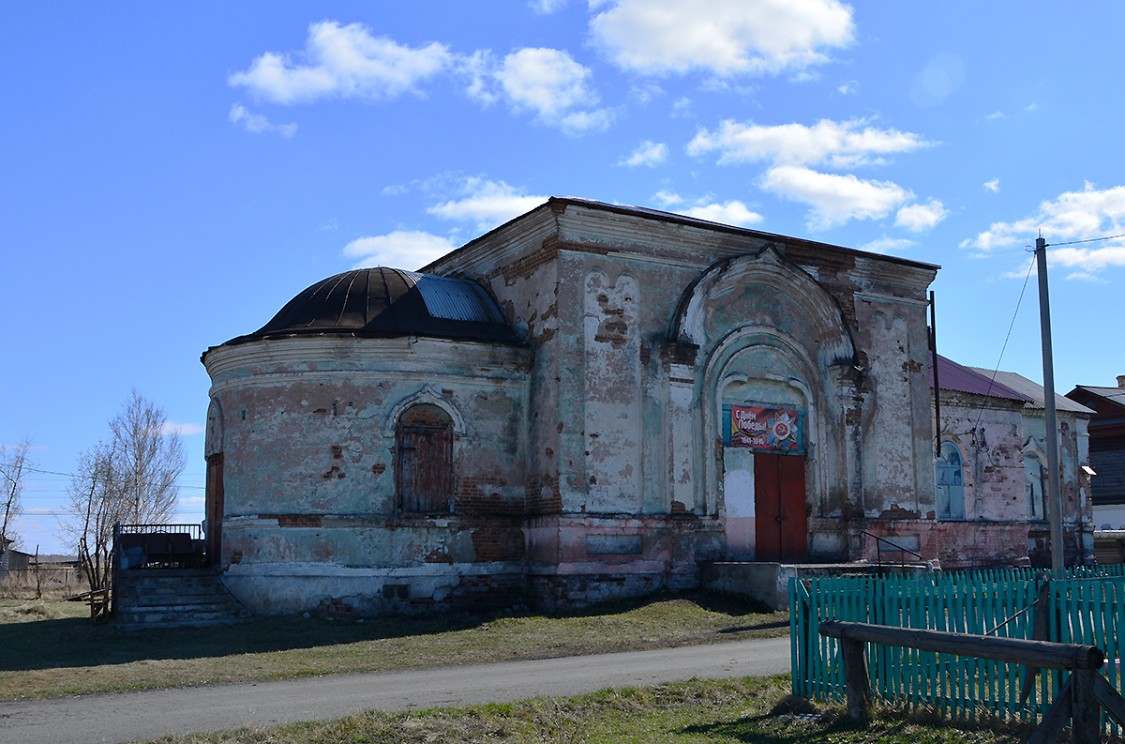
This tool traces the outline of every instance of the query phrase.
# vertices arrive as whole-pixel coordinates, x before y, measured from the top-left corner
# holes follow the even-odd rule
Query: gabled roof
[[[1125,409],[1125,388],[1119,387],[1104,387],[1079,385],[1074,389],[1083,391],[1087,393],[1104,399],[1124,409]]]
[[[1045,392],[1042,386],[1023,376],[1013,372],[997,371],[995,375],[997,381],[1008,388],[1027,396],[1030,401],[1026,408],[1045,409]],[[1091,415],[1096,412],[1060,394],[1056,393],[1055,398],[1056,410]],[[991,371],[980,368],[973,368],[977,372],[988,375]]]
[[[991,373],[985,372],[961,365],[938,354],[938,380],[941,389],[1028,403],[1032,401],[1031,397],[1006,385],[1001,381],[992,379]],[[931,360],[929,372],[931,389],[934,384],[933,364]]]

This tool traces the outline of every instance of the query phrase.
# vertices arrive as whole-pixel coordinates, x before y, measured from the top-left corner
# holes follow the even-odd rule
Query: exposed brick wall
[[[496,491],[504,485],[495,479],[480,477],[461,477],[455,501],[455,511],[459,514],[469,516],[481,515],[520,516],[524,515],[524,504],[523,499],[506,498]]]
[[[323,515],[317,514],[288,514],[266,515],[263,514],[258,517],[263,519],[276,518],[279,527],[311,527],[318,528],[322,526]]]
[[[527,502],[526,511],[528,516],[538,516],[562,513],[562,499],[557,476],[554,477],[535,477],[529,478],[527,489]]]
[[[513,561],[522,560],[525,554],[525,537],[520,523],[513,521],[488,520],[486,523],[473,530],[471,536],[477,562]]]

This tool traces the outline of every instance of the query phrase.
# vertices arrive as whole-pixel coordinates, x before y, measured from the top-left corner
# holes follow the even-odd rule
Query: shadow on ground
[[[12,671],[118,664],[147,660],[219,657],[239,654],[289,650],[470,629],[488,621],[494,616],[447,616],[377,618],[362,622],[329,620],[324,618],[296,616],[260,618],[238,623],[219,626],[118,631],[111,625],[93,625],[88,618],[51,619],[0,625],[0,647],[3,651],[2,669]]]
[[[18,671],[109,665],[151,660],[214,658],[234,655],[305,649],[469,630],[502,618],[543,616],[520,608],[480,613],[455,613],[334,620],[314,615],[259,618],[222,626],[175,628],[118,631],[111,625],[93,625],[87,617],[36,620],[31,622],[0,623],[1,670]],[[549,615],[556,618],[618,617],[653,603],[681,600],[728,617],[734,624],[743,619],[746,624],[713,629],[716,639],[747,632],[786,629],[787,621],[773,621],[777,614],[755,624],[751,617],[763,607],[742,597],[706,593],[664,594],[595,606],[579,611]],[[687,642],[706,642],[705,636]]]

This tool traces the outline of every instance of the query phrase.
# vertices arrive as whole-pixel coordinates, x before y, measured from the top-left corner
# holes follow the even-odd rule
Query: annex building
[[[202,357],[212,382],[206,446],[208,542],[229,590],[260,613],[306,610],[376,612],[495,601],[558,607],[699,584],[702,565],[715,561],[826,562],[875,558],[875,535],[891,536],[929,559],[988,563],[992,556],[958,551],[981,514],[998,514],[1005,559],[1038,556],[1042,516],[1029,511],[1021,424],[1029,395],[1000,401],[983,393],[1011,451],[1006,484],[991,485],[989,467],[968,444],[969,413],[941,431],[954,450],[936,456],[927,315],[932,265],[643,209],[556,197],[416,272],[376,267],[345,272],[307,287],[260,329],[207,350]],[[975,388],[947,405],[973,405]],[[1075,505],[1069,524],[1081,525],[1081,505]]]

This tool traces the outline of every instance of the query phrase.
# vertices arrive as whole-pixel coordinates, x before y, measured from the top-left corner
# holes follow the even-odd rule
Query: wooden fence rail
[[[1068,719],[1073,720],[1074,741],[1080,744],[1091,744],[1098,741],[1101,729],[1099,704],[1120,724],[1125,725],[1125,700],[1099,673],[1106,656],[1098,647],[1082,644],[1070,644],[884,626],[857,622],[824,621],[819,624],[819,634],[840,640],[846,685],[849,716],[855,721],[867,720],[872,695],[864,651],[864,643],[902,647],[933,652],[1027,664],[1033,667],[1071,671],[1071,675],[1030,740],[1032,744],[1054,742]]]
[[[1109,657],[1101,683],[1125,692],[1125,636],[1125,576],[1121,566],[1073,567],[1059,573],[1020,569],[937,573],[914,576],[848,576],[799,578],[790,581],[793,694],[812,699],[845,701],[846,686],[840,641],[820,634],[819,623],[830,619],[904,628],[1098,646]],[[1015,663],[880,644],[867,649],[870,682],[877,697],[913,707],[930,706],[953,718],[997,717],[1012,721],[1038,722],[1062,695],[1066,672],[1045,667],[1041,674],[1024,658]],[[1111,714],[1103,722],[1112,735],[1125,730]]]

